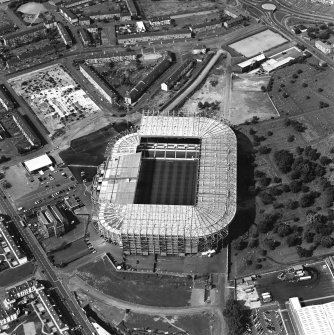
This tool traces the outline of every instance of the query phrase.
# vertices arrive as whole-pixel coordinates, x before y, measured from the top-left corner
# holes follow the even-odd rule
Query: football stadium
[[[93,184],[92,197],[95,215],[101,235],[112,242],[119,244],[123,249],[124,254],[145,255],[153,254],[182,256],[217,249],[223,239],[228,233],[228,227],[236,212],[236,186],[237,146],[235,134],[229,126],[213,119],[202,117],[186,116],[143,115],[140,127],[114,138],[107,147],[108,157],[106,162],[99,166]]]

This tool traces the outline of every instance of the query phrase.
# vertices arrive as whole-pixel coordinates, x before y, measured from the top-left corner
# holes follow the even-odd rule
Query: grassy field
[[[117,272],[113,269],[106,255],[103,258],[92,263],[90,263],[78,268],[78,276],[92,286],[104,293],[112,296],[116,298],[140,304],[165,307],[176,307],[185,306],[189,304],[191,292],[192,281],[186,278],[178,277],[132,273],[123,273]]]
[[[31,262],[29,262],[23,265],[12,269],[8,269],[2,272],[0,272],[0,286],[3,287],[9,286],[21,281],[30,276],[34,273],[35,267]]]
[[[263,52],[271,49],[287,42],[287,40],[280,35],[268,29],[263,31],[236,42],[229,45],[229,47],[235,50],[239,53],[242,54],[248,58],[254,56]]]
[[[159,329],[157,330],[173,333],[177,332],[182,330],[190,335],[199,335],[210,334],[210,326],[213,322],[213,315],[206,313],[190,316],[174,316],[170,317],[148,316],[131,313],[127,317],[125,323],[126,326],[131,329],[136,328],[144,329],[147,327],[152,330]]]

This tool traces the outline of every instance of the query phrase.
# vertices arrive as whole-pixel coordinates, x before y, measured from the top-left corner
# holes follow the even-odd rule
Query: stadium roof
[[[42,168],[47,167],[53,164],[51,160],[46,153],[43,155],[39,156],[32,159],[24,162],[25,165],[29,172],[31,172],[42,169]]]
[[[295,297],[289,299],[290,308],[293,316],[293,321],[295,322],[300,335],[334,335],[334,302],[331,302],[320,305],[314,305],[302,307],[300,303],[299,298]]]
[[[190,237],[198,237],[211,235],[219,232],[229,224],[235,215],[236,207],[236,160],[237,150],[235,134],[228,126],[212,119],[196,117],[148,116],[143,116],[140,129],[136,132],[122,137],[116,142],[111,150],[111,154],[103,169],[103,174],[101,187],[97,200],[99,204],[98,215],[100,224],[112,233],[139,234],[143,233],[148,234],[184,235]],[[201,149],[196,200],[195,206],[179,205],[149,204],[134,204],[130,196],[125,202],[125,197],[121,196],[122,200],[117,202],[114,185],[117,181],[117,174],[122,163],[127,164],[132,161],[128,168],[134,178],[139,169],[138,156],[134,155],[140,142],[141,137],[149,137],[160,138],[167,137],[196,138],[201,139]],[[119,170],[123,173],[123,167]],[[129,191],[126,187],[124,192]]]

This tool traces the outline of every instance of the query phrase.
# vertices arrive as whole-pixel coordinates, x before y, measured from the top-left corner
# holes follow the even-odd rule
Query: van
[[[20,207],[16,210],[20,211],[23,210],[23,207]]]

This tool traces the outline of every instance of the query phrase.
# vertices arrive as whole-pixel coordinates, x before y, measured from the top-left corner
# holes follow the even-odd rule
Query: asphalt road
[[[8,214],[16,225],[21,234],[34,255],[39,264],[43,269],[45,274],[54,287],[58,290],[59,294],[63,299],[64,303],[71,315],[76,324],[82,326],[81,330],[82,334],[87,335],[92,335],[94,330],[92,326],[89,322],[81,308],[73,298],[68,290],[58,278],[53,269],[48,259],[43,250],[36,239],[32,233],[29,229],[23,229],[19,222],[19,217],[7,199],[4,198],[4,194],[2,190],[0,190],[0,208],[1,212]]]

